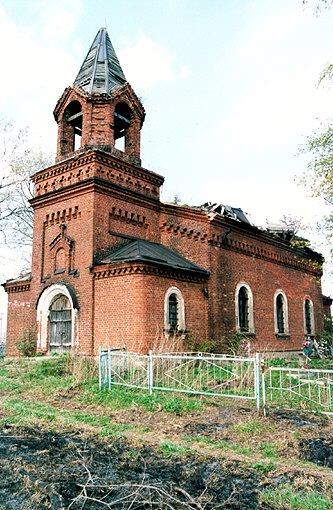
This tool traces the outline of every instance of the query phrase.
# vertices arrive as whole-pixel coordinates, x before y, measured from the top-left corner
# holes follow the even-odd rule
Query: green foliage
[[[40,380],[45,378],[54,377],[60,377],[68,374],[67,367],[67,359],[65,355],[50,359],[36,360],[34,364],[24,373],[24,377],[29,380]]]
[[[262,475],[266,475],[275,470],[277,468],[276,467],[275,463],[271,462],[264,462],[258,461],[260,462],[257,462],[250,464],[250,467],[258,472]]]
[[[292,247],[298,249],[302,249],[310,247],[310,242],[309,240],[295,237],[295,238],[290,241],[291,248]]]
[[[309,188],[314,196],[322,197],[327,203],[333,205],[333,125],[330,123],[325,125],[308,137],[303,151],[311,154],[312,158],[308,166],[308,171],[303,180],[304,184]],[[326,231],[329,238],[332,239],[333,235],[333,214],[331,213],[323,220],[322,225]]]
[[[261,443],[259,448],[262,453],[264,457],[272,459],[276,459],[278,457],[276,444],[273,442],[265,442]]]
[[[324,320],[324,328],[320,336],[319,341],[322,342],[326,343],[329,347],[333,345],[333,319],[330,317],[325,317]]]
[[[230,441],[221,439],[215,442],[215,446],[216,448],[229,450],[241,455],[249,456],[253,455],[253,451],[250,447],[243,446],[235,442]]]
[[[296,490],[290,485],[284,485],[276,488],[269,488],[264,490],[261,495],[262,502],[268,504],[270,509],[279,510],[331,510],[333,502],[321,494],[315,491],[310,491],[308,492]]]
[[[163,456],[172,457],[170,456],[175,456],[180,457],[186,455],[191,452],[191,449],[187,447],[173,443],[169,441],[162,441],[159,446],[158,450]]]
[[[29,328],[24,331],[19,340],[17,344],[17,348],[21,355],[27,357],[31,357],[36,354],[37,340],[36,328],[34,326]]]
[[[80,399],[81,402],[95,404],[116,409],[136,408],[140,407],[150,412],[154,412],[159,410],[178,415],[182,415],[187,413],[201,410],[203,406],[202,402],[197,397],[177,396],[170,394],[160,393],[156,393],[149,395],[146,391],[116,387],[110,390],[106,389],[99,390],[98,384],[94,383],[87,383],[84,387],[84,391]]]

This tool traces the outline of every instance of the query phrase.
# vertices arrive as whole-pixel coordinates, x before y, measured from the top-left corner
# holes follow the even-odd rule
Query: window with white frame
[[[288,307],[287,298],[283,290],[279,290],[275,292],[274,301],[274,308],[275,330],[276,335],[289,335]]]
[[[304,316],[304,331],[305,335],[313,335],[314,333],[314,315],[313,304],[312,300],[307,297],[306,297],[304,301],[304,306],[303,310]]]
[[[181,331],[185,331],[185,309],[184,300],[182,295],[179,289],[175,287],[170,287],[167,291],[165,295],[164,310],[164,326],[166,331],[170,333],[176,333]]]
[[[236,328],[238,331],[246,333],[254,333],[254,326],[253,303],[253,296],[252,291],[249,285],[244,282],[239,282],[236,288],[235,299]]]

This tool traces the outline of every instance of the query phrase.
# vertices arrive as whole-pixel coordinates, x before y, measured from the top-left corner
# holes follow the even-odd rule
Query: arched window
[[[127,131],[131,124],[132,112],[126,102],[121,102],[116,105],[114,113],[114,133],[115,147],[120,150],[125,151],[126,145],[128,144],[127,135]]]
[[[311,300],[309,298],[305,298],[304,303],[304,333],[307,335],[313,335],[314,333],[314,317],[313,304]]]
[[[185,312],[184,301],[181,292],[175,287],[170,287],[166,293],[165,298],[164,309],[165,321],[165,330],[170,333],[174,333],[186,330],[185,329]]]
[[[287,299],[285,294],[281,289],[275,293],[274,301],[275,327],[275,333],[278,335],[288,335],[289,333],[288,312]]]
[[[72,342],[72,307],[68,298],[64,295],[60,294],[54,298],[49,309],[49,348],[51,352],[63,353],[71,348]]]
[[[82,121],[83,117],[81,105],[78,101],[72,101],[66,108],[63,115],[62,131],[61,146],[61,153],[64,155],[72,152],[80,148],[81,144],[82,130]]]
[[[236,329],[241,332],[254,333],[254,327],[253,304],[253,295],[251,289],[247,283],[241,282],[236,286],[235,301],[236,325]]]

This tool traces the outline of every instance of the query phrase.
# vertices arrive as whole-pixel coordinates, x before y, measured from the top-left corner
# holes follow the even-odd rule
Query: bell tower
[[[54,116],[58,126],[58,136],[56,161],[59,162],[71,156],[76,152],[80,153],[87,149],[100,149],[137,165],[141,166],[140,151],[140,133],[145,116],[145,111],[139,99],[126,79],[107,32],[105,28],[101,28],[95,38],[72,86],[65,89],[54,110]],[[123,150],[119,150],[115,148],[116,141],[124,137]]]

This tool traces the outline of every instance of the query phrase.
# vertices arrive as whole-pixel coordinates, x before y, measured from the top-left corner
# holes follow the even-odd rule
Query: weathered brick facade
[[[107,76],[104,83],[90,71],[89,62],[83,65],[73,87],[67,88],[58,102],[54,113],[58,126],[58,139],[56,165],[34,174],[35,196],[31,202],[34,212],[34,228],[32,272],[27,278],[8,281],[5,285],[9,300],[7,355],[17,355],[17,341],[27,328],[36,325],[38,334],[38,350],[50,351],[50,309],[58,295],[64,293],[70,305],[70,346],[65,347],[87,355],[97,354],[99,346],[125,347],[130,350],[145,352],[151,348],[186,348],[186,338],[191,337],[191,343],[215,340],[219,350],[224,349],[229,337],[238,329],[250,340],[254,350],[299,350],[307,332],[304,311],[305,299],[312,303],[311,334],[319,334],[323,326],[324,309],[321,289],[322,257],[309,249],[293,249],[290,243],[238,219],[200,209],[160,203],[160,193],[163,177],[142,167],[140,157],[140,131],[145,115],[143,107],[121,71]],[[90,51],[99,66],[101,46],[105,45],[106,65],[114,65],[106,31],[101,29]],[[243,284],[249,289],[244,309],[250,317],[242,329],[237,317],[239,302],[237,288]],[[169,288],[174,288],[178,297],[176,312],[178,323],[173,329],[168,327],[170,304],[166,297]],[[277,332],[276,291],[281,291],[285,297],[284,334]],[[133,243],[137,240],[155,256],[143,256],[139,247],[133,256]],[[115,138],[125,137],[124,152],[115,149]],[[55,341],[63,342],[61,324],[54,327]],[[121,260],[117,254],[123,246],[130,251]],[[75,137],[82,134],[80,149],[75,147]],[[182,257],[171,263],[174,253]]]

